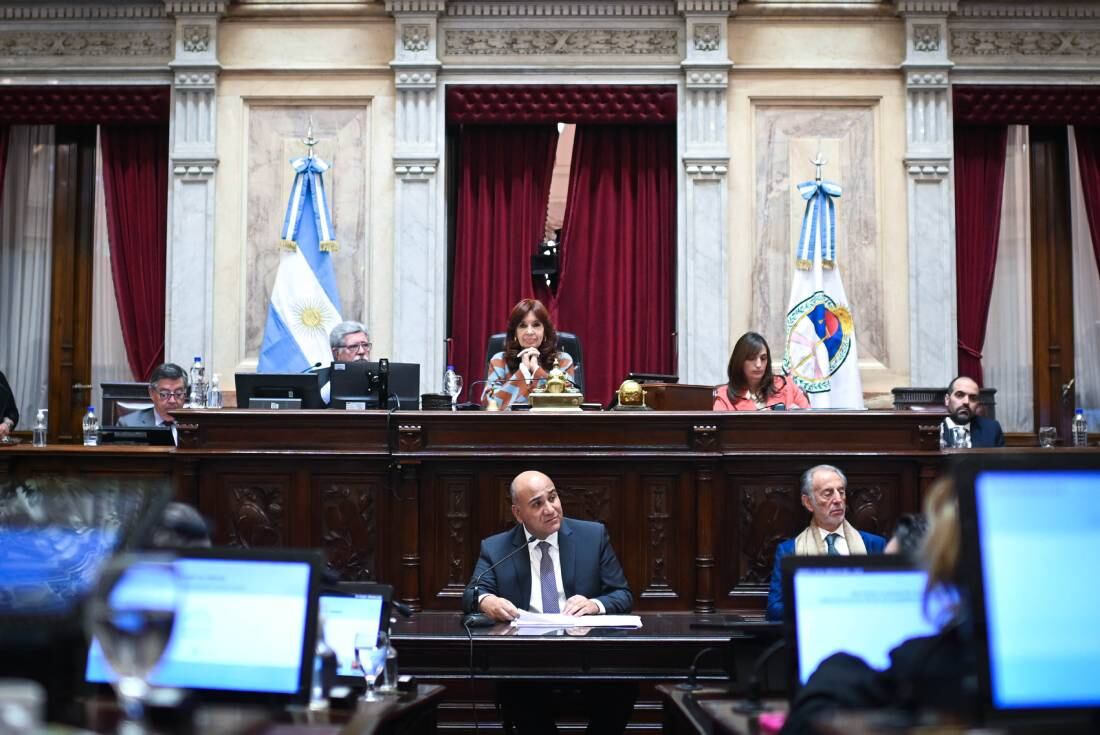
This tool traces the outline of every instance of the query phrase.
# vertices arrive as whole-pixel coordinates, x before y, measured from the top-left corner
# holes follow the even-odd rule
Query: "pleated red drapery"
[[[1086,210],[1093,247],[1098,269],[1100,269],[1100,127],[1090,127],[1076,126],[1075,131],[1079,167]]]
[[[0,202],[2,199],[6,167],[6,159],[9,136],[9,126],[4,124],[0,124]]]
[[[675,373],[673,342],[676,190],[675,177],[675,128],[670,125],[577,125],[562,238],[562,271],[556,300],[557,326],[580,335],[584,352],[586,399],[607,404],[614,390],[630,371]]]
[[[487,376],[485,350],[490,334],[504,331],[510,310],[522,297],[546,297],[533,287],[529,257],[542,239],[558,135],[556,126],[552,125],[464,125],[459,134],[458,192],[453,279],[452,317],[453,363],[469,388]],[[479,390],[468,392],[476,400]]]
[[[982,385],[981,351],[984,343],[992,292],[1000,225],[1008,127],[1002,125],[992,126],[956,125],[954,135],[955,169],[957,316],[959,374],[969,376]]]
[[[164,360],[165,316],[165,297],[169,143],[167,125],[105,126],[101,128],[106,213],[114,285],[129,364],[135,380],[147,380],[153,369]],[[205,315],[197,314],[193,318],[203,319]]]

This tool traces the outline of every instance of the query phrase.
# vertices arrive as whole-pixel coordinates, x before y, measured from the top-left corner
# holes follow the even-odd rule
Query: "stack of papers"
[[[576,616],[561,614],[545,614],[520,611],[520,616],[510,624],[514,627],[568,628],[578,627],[595,628],[599,627],[610,628],[642,628],[642,622],[640,616],[634,615],[598,615]]]

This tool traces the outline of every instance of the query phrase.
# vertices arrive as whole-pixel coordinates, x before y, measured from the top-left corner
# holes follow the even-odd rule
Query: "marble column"
[[[727,92],[730,63],[727,42],[728,17],[738,3],[734,2],[680,2],[679,7],[685,18],[685,52],[679,114],[682,125],[682,166],[680,192],[677,291],[678,372],[681,382],[705,384],[725,383],[724,369],[729,357],[724,339],[715,339],[715,335],[728,335],[730,314],[727,231],[729,158],[727,124]]]
[[[445,344],[447,316],[447,250],[445,220],[446,213],[441,168],[444,123],[437,49],[437,19],[445,4],[442,0],[388,0],[387,8],[396,19],[394,60],[390,63],[395,75],[396,100],[394,158],[394,253],[393,360],[420,364],[421,392],[438,391],[447,356]]]
[[[907,173],[910,331],[910,385],[931,387],[946,385],[957,372],[956,283],[954,198],[951,171],[953,132],[949,92],[951,62],[948,57],[947,38],[947,13],[954,10],[955,2],[924,2],[899,2],[906,25],[906,59],[902,66],[907,89],[906,114],[907,145],[905,163]]]
[[[216,51],[218,20],[225,10],[225,1],[167,0],[166,11],[175,18],[175,54],[170,66],[173,76],[170,133],[171,182],[168,219],[165,359],[186,366],[194,355],[202,355],[209,365],[213,350],[214,253],[216,142],[216,93],[219,67]]]

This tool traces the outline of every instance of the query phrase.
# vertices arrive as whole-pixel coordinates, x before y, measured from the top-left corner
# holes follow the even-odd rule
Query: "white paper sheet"
[[[544,614],[520,611],[520,616],[510,624],[514,627],[567,628],[578,627],[594,628],[599,627],[624,628],[642,628],[641,616],[633,615],[600,615],[574,616],[562,614]]]

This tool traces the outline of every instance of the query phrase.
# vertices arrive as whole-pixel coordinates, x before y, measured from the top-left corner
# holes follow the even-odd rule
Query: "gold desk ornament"
[[[652,409],[645,405],[645,394],[644,389],[640,383],[630,379],[626,379],[620,386],[617,392],[617,404],[614,410],[633,411],[643,410],[647,411]]]
[[[555,356],[554,362],[544,386],[536,388],[529,394],[528,398],[532,411],[580,411],[584,398],[582,393],[576,389],[559,364],[559,358]]]

